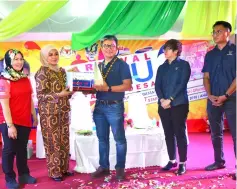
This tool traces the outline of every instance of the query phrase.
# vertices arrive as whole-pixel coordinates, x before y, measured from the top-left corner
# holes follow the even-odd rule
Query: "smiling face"
[[[55,49],[51,49],[53,50],[50,50],[48,54],[47,59],[48,64],[54,66],[58,64],[59,58],[59,54],[57,50]]]
[[[115,41],[113,40],[111,40],[107,39],[109,40],[104,40],[103,44],[102,45],[102,52],[106,60],[107,59],[111,59],[116,55],[117,51],[117,46]]]
[[[21,71],[23,67],[24,61],[24,60],[21,54],[19,53],[15,55],[13,60],[12,61],[12,68],[17,71]]]

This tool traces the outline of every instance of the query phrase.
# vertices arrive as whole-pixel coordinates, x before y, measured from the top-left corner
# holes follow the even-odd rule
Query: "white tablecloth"
[[[42,134],[40,125],[37,126],[36,139],[36,157],[41,159],[46,157]],[[75,129],[70,126],[70,131],[69,129],[70,133],[69,131],[70,138],[69,143],[70,141],[70,153],[71,157],[70,158],[71,160],[75,160],[75,152],[74,148],[75,149],[74,145],[75,135]]]
[[[157,128],[154,129],[150,130],[139,129],[135,130],[131,129],[128,131],[126,131],[127,145],[126,168],[144,167],[151,166],[164,166],[169,160],[165,140],[163,129]],[[83,173],[90,173],[96,170],[99,165],[99,159],[98,140],[95,134],[91,136],[87,136],[77,135],[75,137],[75,146],[76,164],[75,171]],[[112,133],[110,133],[110,157],[109,155],[110,163],[110,167],[113,171],[116,163],[116,149],[115,142],[112,136]]]
[[[70,149],[71,159],[75,161],[74,139],[75,141],[75,132],[82,129],[87,130],[92,130],[92,129],[94,125],[92,117],[91,109],[90,104],[90,97],[85,95],[80,92],[75,92],[70,100],[71,109],[70,120],[71,121],[69,133],[70,139]],[[45,158],[45,147],[44,149],[42,134],[40,126],[40,121],[39,124],[37,128],[36,141],[36,157],[39,158]],[[40,119],[40,117],[37,118]]]

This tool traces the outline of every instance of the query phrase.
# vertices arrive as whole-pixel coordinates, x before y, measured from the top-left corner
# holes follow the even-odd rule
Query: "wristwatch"
[[[8,128],[9,128],[15,125],[11,123],[10,125],[8,122],[7,127]]]
[[[108,92],[112,92],[112,90],[111,86],[109,86],[108,91]]]
[[[172,101],[174,100],[173,97],[170,97],[169,100]]]
[[[230,95],[226,93],[225,96],[227,99],[228,99]]]

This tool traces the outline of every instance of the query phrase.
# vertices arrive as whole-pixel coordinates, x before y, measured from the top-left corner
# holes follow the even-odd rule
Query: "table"
[[[40,125],[37,126],[36,137],[36,157],[40,159],[46,158],[45,150],[43,140],[41,129]],[[76,130],[72,127],[70,125],[69,129],[69,133],[70,139],[69,137],[70,146],[70,150],[69,152],[71,156],[70,157],[71,160],[75,160],[75,152],[74,148],[75,149],[74,145],[75,135]]]
[[[127,146],[126,168],[144,167],[151,166],[164,166],[169,160],[166,146],[164,133],[162,128],[154,128],[150,130],[142,129],[132,129],[126,130]],[[75,151],[76,165],[74,170],[81,173],[90,173],[96,170],[99,165],[99,158],[98,141],[97,137],[94,132],[94,134],[90,136],[85,136],[76,134],[74,143]],[[116,163],[116,149],[115,142],[113,138],[112,133],[110,133],[110,157],[109,155],[110,163],[110,169],[113,170]]]

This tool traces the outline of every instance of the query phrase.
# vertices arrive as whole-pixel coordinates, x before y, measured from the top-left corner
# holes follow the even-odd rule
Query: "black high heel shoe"
[[[63,178],[61,177],[51,177],[54,181],[59,182],[63,181]]]
[[[162,168],[163,171],[167,171],[173,168],[177,167],[177,162],[174,163],[173,164],[170,160],[166,166]]]
[[[74,172],[73,172],[68,171],[62,174],[65,176],[73,176],[74,174]]]
[[[180,175],[182,175],[186,173],[186,164],[179,164],[179,167],[177,171],[175,172],[177,176]]]

